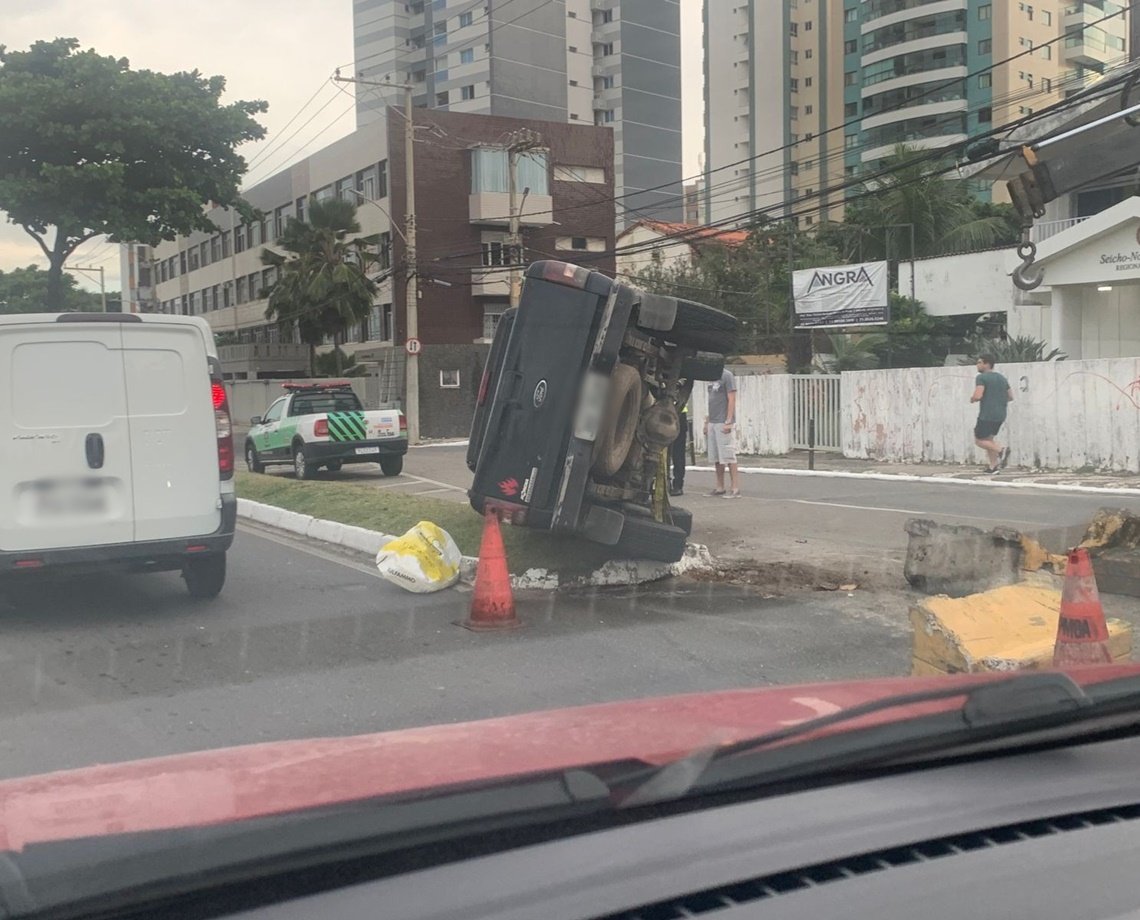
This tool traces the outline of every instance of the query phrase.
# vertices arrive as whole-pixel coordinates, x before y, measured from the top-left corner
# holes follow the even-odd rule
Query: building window
[[[799,118],[799,106],[789,106],[789,118],[794,120]]]
[[[380,234],[377,246],[377,267],[383,270],[388,270],[391,266],[391,236],[390,232],[386,231]]]
[[[844,42],[844,54],[855,54],[858,50],[858,40],[848,40]]]
[[[483,338],[487,340],[493,339],[499,323],[502,317],[502,311],[505,310],[505,306],[500,306],[493,308],[489,306],[485,307],[483,329]]]
[[[222,257],[222,250],[221,235],[214,235],[210,241],[210,248],[211,262],[218,262]]]
[[[221,285],[214,285],[212,288],[212,299],[213,309],[216,310],[221,308]]]
[[[790,63],[794,65],[798,64],[799,58],[798,51],[792,49],[789,53],[790,59]]]
[[[806,88],[811,88],[813,84],[813,77],[806,77],[804,83]]]
[[[306,196],[297,197],[295,204],[295,209],[296,219],[299,221],[304,222],[306,209]]]
[[[236,300],[237,304],[244,304],[247,300],[247,292],[248,286],[246,276],[242,276],[237,279],[236,286]]]
[[[805,171],[814,169],[815,164],[813,159],[805,159],[802,164],[802,167]]]
[[[274,210],[274,218],[273,231],[275,240],[280,238],[284,231],[286,220],[286,213],[289,206],[280,206]]]
[[[858,75],[857,71],[849,71],[844,73],[844,86],[853,86],[857,85],[857,81]]]
[[[388,193],[387,168],[388,165],[386,160],[378,162],[376,172],[377,178],[376,193],[376,197],[381,199],[387,197]]]
[[[234,231],[234,253],[238,254],[244,251],[246,247],[246,226],[243,224],[237,226]]]
[[[1049,45],[1045,45],[1040,48],[1042,58],[1048,60],[1052,60],[1052,47]]]
[[[596,124],[599,125],[609,124],[615,121],[615,114],[613,110],[600,110],[596,116]]]
[[[809,60],[813,58],[813,49],[805,49],[805,54],[804,52],[805,59]]]
[[[986,106],[979,109],[978,116],[979,123],[984,124],[992,123],[992,107]]]
[[[233,286],[233,282],[225,282],[222,291],[222,305],[227,308],[233,306],[233,297],[234,293]]]
[[[845,135],[845,149],[854,149],[858,143],[858,135],[854,134]]]
[[[436,93],[436,107],[446,107],[449,103],[449,95],[447,91]]]
[[[264,242],[261,230],[262,225],[260,221],[255,221],[247,227],[248,248],[252,249]]]
[[[199,247],[199,255],[201,268],[210,265],[210,245],[209,241],[203,241]]]
[[[987,38],[979,41],[978,44],[978,53],[984,55],[988,55],[992,53],[992,39]]]
[[[458,19],[458,27],[463,28],[471,26],[473,23],[473,12],[468,11],[459,14]]]
[[[224,231],[221,235],[221,249],[222,257],[226,258],[231,255],[232,247],[231,231]]]
[[[187,250],[182,250],[179,254],[179,258],[180,274],[184,275],[187,273],[188,255]]]
[[[804,115],[809,115],[813,114],[813,105],[805,105],[804,110]]]
[[[1052,20],[1052,13],[1047,10],[1042,10],[1041,12],[1043,24],[1050,27]]]
[[[789,31],[790,35],[794,37],[798,35],[798,23],[794,22],[790,22]]]
[[[1052,82],[1050,78],[1042,78],[1041,85],[1042,91],[1047,93],[1052,92]]]
[[[992,4],[987,3],[979,6],[978,9],[978,19],[981,21],[987,21],[991,19],[992,15]]]
[[[858,9],[854,7],[845,10],[845,22],[850,23],[858,22]]]
[[[1028,20],[1032,21],[1034,17],[1034,10],[1032,5],[1025,5],[1025,10]]]
[[[440,388],[456,389],[460,387],[460,373],[458,369],[452,370],[445,370],[441,369],[439,373],[440,384]]]
[[[487,192],[504,193],[509,191],[508,155],[504,148],[480,147],[472,150],[472,185],[471,192],[475,194]],[[549,195],[549,159],[546,151],[534,150],[519,154],[517,162],[517,188],[530,188],[531,195]]]
[[[813,23],[809,20],[809,21],[805,22],[804,27],[805,32],[812,31],[813,27]]]
[[[599,46],[598,54],[602,56],[610,56],[614,54],[614,43],[606,43]]]
[[[980,88],[988,88],[992,87],[992,73],[985,73],[978,76],[978,84]]]
[[[600,88],[603,90],[612,89],[615,84],[615,78],[612,74],[607,76],[603,76],[600,81]]]
[[[421,69],[414,71],[412,77],[414,83],[421,83],[425,82],[426,78],[426,71]]]
[[[460,55],[460,64],[470,64],[474,62],[474,49],[470,48],[461,50]]]
[[[789,88],[790,92],[798,92],[798,84],[799,82],[797,78],[789,78]]]
[[[466,85],[461,88],[461,99],[464,101],[469,101],[475,99],[475,85]]]
[[[340,199],[351,202],[356,202],[356,197],[352,194],[354,187],[354,175],[348,175],[336,181],[335,188],[335,195]]]
[[[195,271],[200,267],[199,254],[199,250],[197,246],[187,250],[188,267],[189,271]]]
[[[858,115],[858,103],[855,102],[845,103],[844,110],[844,118],[850,118]]]
[[[495,267],[506,266],[510,264],[509,255],[509,248],[504,242],[498,241],[482,243],[482,265],[485,267]]]

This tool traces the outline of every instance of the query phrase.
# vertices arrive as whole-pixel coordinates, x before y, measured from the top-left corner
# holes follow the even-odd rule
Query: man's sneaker
[[[989,475],[995,475],[999,474],[1001,470],[999,465],[991,468],[987,468],[985,472]]]
[[[1007,446],[1001,451],[999,459],[999,469],[1005,469],[1008,465],[1010,457],[1010,448]]]

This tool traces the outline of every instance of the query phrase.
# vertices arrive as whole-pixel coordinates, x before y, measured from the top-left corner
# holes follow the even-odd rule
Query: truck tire
[[[194,557],[187,560],[182,571],[182,576],[191,597],[202,599],[212,599],[221,592],[226,576],[226,555],[224,552]]]
[[[334,460],[325,464],[327,471],[334,473],[339,472],[343,465],[341,460]]]
[[[609,399],[594,445],[592,467],[593,472],[604,477],[614,476],[625,462],[633,443],[640,417],[642,397],[642,383],[640,373],[629,364],[616,364],[612,372]]]
[[[245,446],[245,454],[247,469],[253,473],[264,473],[265,469],[265,465],[261,462],[256,449],[252,441],[248,441]]]
[[[627,512],[621,536],[615,547],[616,558],[641,559],[668,562],[677,562],[684,553],[688,535],[682,527],[655,521],[650,516]]]
[[[387,477],[391,477],[399,475],[402,471],[403,463],[403,455],[396,454],[390,456],[382,457],[379,461],[383,475]]]
[[[317,465],[309,462],[306,456],[304,446],[301,442],[296,442],[293,447],[294,456],[293,463],[295,478],[299,480],[310,480],[314,478],[318,470]]]
[[[724,368],[725,362],[723,354],[700,351],[695,355],[682,359],[679,373],[682,378],[692,381],[720,381]]]
[[[676,317],[673,329],[663,337],[677,345],[693,347],[699,350],[724,354],[732,352],[737,344],[736,337],[739,321],[733,316],[723,311],[691,301],[678,300]]]

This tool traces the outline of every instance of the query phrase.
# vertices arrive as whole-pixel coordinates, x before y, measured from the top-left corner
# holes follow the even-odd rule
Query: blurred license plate
[[[35,484],[35,506],[37,514],[43,517],[87,516],[96,516],[105,515],[108,510],[108,499],[106,485],[101,480],[82,480],[78,481],[42,481]]]
[[[372,447],[363,447],[355,449],[355,455],[364,455],[377,454],[381,451],[379,447],[374,446]]]

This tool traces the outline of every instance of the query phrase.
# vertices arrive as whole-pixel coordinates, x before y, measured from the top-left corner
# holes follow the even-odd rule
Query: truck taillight
[[[544,280],[578,288],[584,288],[590,275],[590,270],[572,264],[559,261],[544,261],[542,271]]]
[[[477,402],[477,406],[482,406],[486,401],[488,394],[490,379],[490,368],[489,366],[484,370],[478,390]]]
[[[400,432],[406,435],[408,426],[406,416],[401,412],[399,415],[399,428]]]
[[[216,430],[218,461],[220,479],[225,480],[231,479],[234,473],[234,452],[231,420],[229,411],[227,394],[223,383],[215,380],[211,385],[211,390]]]
[[[316,421],[314,425],[314,435],[317,437],[327,437],[329,429],[327,418],[321,418]]]

